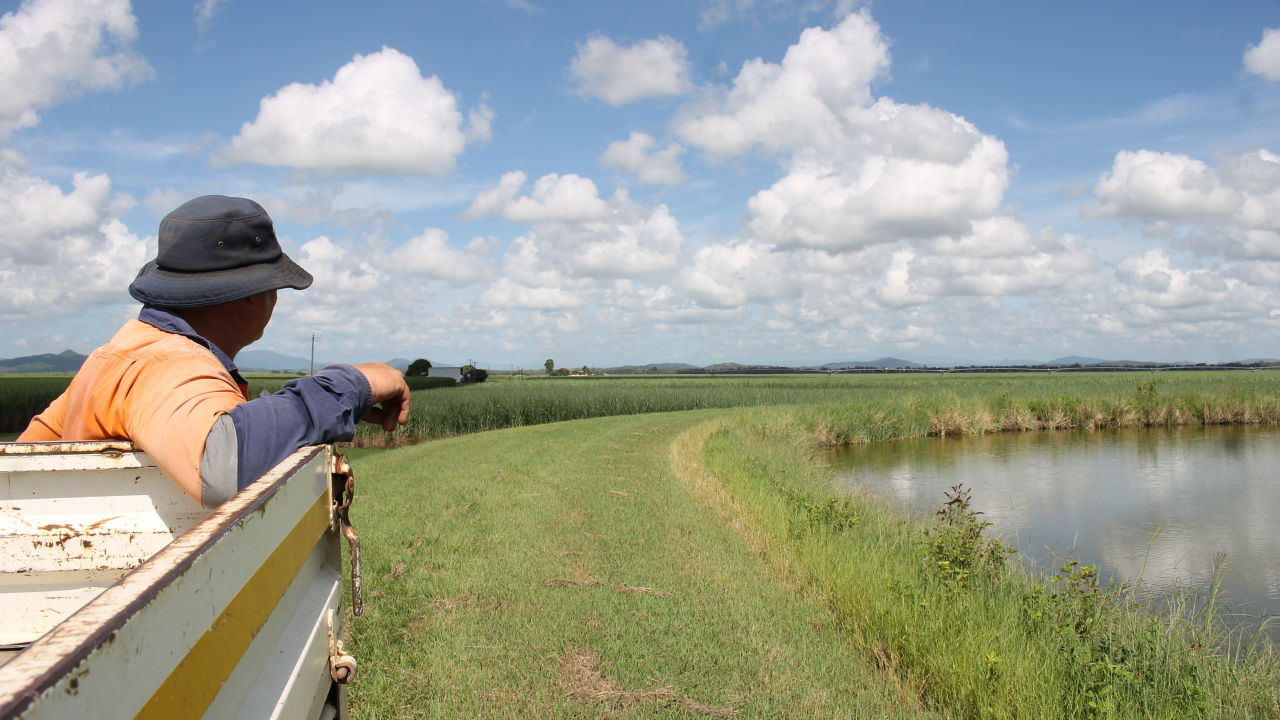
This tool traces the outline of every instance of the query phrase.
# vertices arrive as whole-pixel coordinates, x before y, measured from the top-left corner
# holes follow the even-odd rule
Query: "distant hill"
[[[700,370],[697,366],[684,363],[654,363],[643,365],[627,365],[604,368],[596,368],[597,372],[612,374],[670,374]]]
[[[270,350],[260,349],[258,350],[244,350],[237,354],[235,361],[236,366],[243,371],[290,371],[307,372],[310,368],[310,359],[300,357],[290,356]],[[314,366],[319,369],[333,363],[317,360]]]
[[[56,354],[48,353],[36,355],[19,357],[0,361],[0,373],[73,373],[79,370],[87,356],[75,352],[70,349]]]
[[[719,363],[704,367],[702,372],[711,373],[767,374],[802,372],[806,369],[787,366],[746,364],[734,363]]]
[[[242,350],[235,359],[236,366],[243,371],[264,371],[268,372],[287,371],[308,372],[310,368],[310,360],[306,358],[286,355],[272,350],[264,349],[257,350]],[[385,362],[402,371],[407,369],[411,361],[404,358],[395,358]],[[338,364],[333,361],[317,359],[315,363],[315,369],[319,370],[329,365]]]
[[[1096,365],[1110,362],[1102,359],[1089,357],[1072,355],[1050,360],[1045,364],[1052,365]]]
[[[923,366],[921,364],[902,359],[890,357],[884,357],[876,360],[864,361],[847,361],[828,363],[821,366],[822,369],[833,370],[855,368],[918,368]]]

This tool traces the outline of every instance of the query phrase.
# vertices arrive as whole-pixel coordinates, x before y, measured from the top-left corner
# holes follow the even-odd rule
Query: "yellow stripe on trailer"
[[[331,500],[325,495],[318,498],[307,513],[262,565],[179,664],[136,716],[140,720],[165,720],[202,715],[219,691],[313,549],[317,539],[331,528]]]

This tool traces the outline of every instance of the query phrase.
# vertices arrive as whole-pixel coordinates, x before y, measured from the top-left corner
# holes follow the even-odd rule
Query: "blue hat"
[[[130,295],[142,303],[165,307],[184,308],[215,305],[282,288],[305,289],[311,285],[313,277],[283,253],[277,240],[270,217],[258,203],[244,198],[210,195],[188,201],[164,217],[159,228],[157,257],[142,268],[129,288]]]

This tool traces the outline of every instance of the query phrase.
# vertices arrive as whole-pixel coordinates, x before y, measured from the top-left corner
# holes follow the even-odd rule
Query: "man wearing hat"
[[[290,381],[276,394],[249,400],[248,386],[233,362],[238,351],[260,338],[271,317],[278,288],[309,288],[313,277],[282,253],[267,211],[250,199],[205,195],[185,203],[161,220],[157,257],[142,268],[128,291],[145,306],[105,345],[92,352],[66,390],[17,438],[20,442],[128,439],[144,451],[188,494],[209,508],[219,505],[301,446],[351,439],[359,419],[377,423],[388,431],[407,421],[411,396],[400,372],[385,363],[329,366],[312,376]]]

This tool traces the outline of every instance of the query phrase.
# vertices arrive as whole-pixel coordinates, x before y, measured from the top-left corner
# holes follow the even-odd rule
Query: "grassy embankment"
[[[1088,427],[1206,422],[1276,422],[1280,415],[1275,375],[1160,376],[1076,377],[1054,385],[1058,377],[901,378],[863,389],[860,401],[801,407],[632,417],[529,428],[432,443],[360,460],[367,588],[380,594],[353,629],[364,674],[353,691],[360,716],[583,717],[628,708],[628,716],[856,717],[909,716],[931,711],[950,717],[1275,717],[1280,711],[1275,657],[1269,648],[1224,647],[1213,623],[1199,617],[1152,619],[1100,588],[1080,569],[1053,583],[999,564],[975,525],[959,513],[951,530],[925,532],[871,499],[838,497],[815,452],[820,445],[1005,428]],[[965,380],[939,394],[936,380]]]
[[[949,522],[911,524],[897,511],[868,496],[837,494],[831,489],[831,473],[817,458],[815,438],[867,436],[866,427],[943,427],[967,414],[962,406],[924,423],[907,408],[904,416],[853,408],[766,409],[740,414],[712,434],[703,448],[706,467],[723,499],[741,517],[773,564],[825,594],[855,645],[875,656],[926,704],[956,717],[1280,718],[1280,659],[1261,633],[1230,635],[1202,603],[1185,597],[1172,613],[1153,610],[1136,602],[1123,588],[1099,586],[1093,569],[1068,564],[1053,578],[1033,576],[1007,557],[1006,548],[986,536],[984,522],[952,504]],[[1144,425],[1154,420],[1099,399],[1089,401],[1089,416],[1123,417]],[[1258,397],[1259,405],[1242,402],[1231,411],[1239,418],[1263,417],[1276,400]],[[983,406],[976,406],[961,426],[989,427]],[[1220,417],[1221,404],[1184,408],[1192,416]]]

